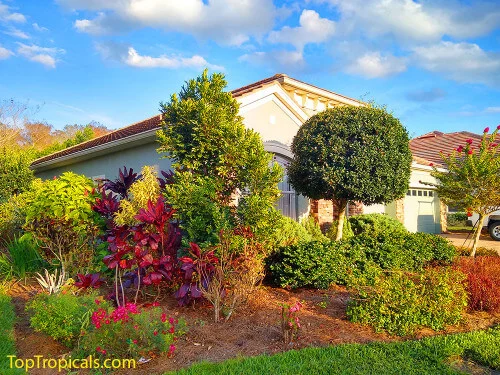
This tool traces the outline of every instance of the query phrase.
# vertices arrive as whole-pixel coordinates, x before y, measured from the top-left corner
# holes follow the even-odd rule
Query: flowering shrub
[[[161,309],[155,305],[150,308],[140,307],[132,303],[128,303],[111,310],[105,306],[99,308],[91,314],[91,323],[87,331],[82,333],[80,347],[86,355],[93,354],[118,358],[133,358],[146,357],[166,352],[170,357],[176,349],[175,342],[185,331],[185,322],[166,315]]]
[[[302,302],[298,302],[291,306],[285,303],[286,304],[281,304],[281,326],[283,338],[285,344],[290,344],[297,336],[298,332],[301,327],[299,318],[296,313],[303,307]]]
[[[500,257],[494,256],[482,256],[474,258],[460,258],[455,267],[459,270],[467,275],[466,286],[469,303],[469,309],[474,311],[481,310],[492,312],[500,311]]]

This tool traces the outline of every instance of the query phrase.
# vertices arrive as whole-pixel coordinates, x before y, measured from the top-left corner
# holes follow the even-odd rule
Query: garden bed
[[[264,354],[271,355],[294,349],[309,347],[322,347],[346,343],[390,342],[402,339],[382,333],[376,333],[369,327],[349,322],[345,314],[348,292],[339,286],[325,291],[302,289],[291,291],[263,286],[252,297],[250,303],[227,322],[213,323],[213,310],[207,305],[188,307],[178,307],[175,299],[170,296],[164,296],[159,305],[170,315],[181,316],[186,319],[190,331],[176,343],[177,349],[173,358],[169,358],[165,355],[152,359],[149,363],[138,365],[137,370],[124,370],[120,373],[149,374],[158,374],[187,367],[201,361],[218,362],[233,358],[252,356]],[[17,350],[19,358],[27,358],[43,354],[46,358],[66,355],[69,350],[46,335],[35,332],[29,325],[28,317],[24,309],[26,303],[34,294],[36,286],[23,286],[18,284],[11,292],[18,317],[15,329]],[[303,300],[304,306],[299,314],[302,327],[298,340],[291,345],[283,344],[279,324],[281,303],[292,303]],[[467,314],[464,323],[457,327],[452,327],[440,333],[455,333],[487,328],[500,323],[500,314],[474,313]],[[434,331],[427,329],[418,332],[415,338],[436,335]],[[32,370],[29,374],[52,374],[54,370]]]

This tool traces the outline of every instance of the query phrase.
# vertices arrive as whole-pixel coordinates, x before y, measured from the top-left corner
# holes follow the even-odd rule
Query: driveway
[[[472,233],[468,238],[468,233],[445,233],[440,235],[448,239],[452,244],[458,247],[462,247],[471,248],[473,243],[473,237]],[[478,245],[478,247],[482,247],[488,249],[495,250],[500,256],[500,241],[496,241],[492,239],[489,235],[485,234],[481,234]]]

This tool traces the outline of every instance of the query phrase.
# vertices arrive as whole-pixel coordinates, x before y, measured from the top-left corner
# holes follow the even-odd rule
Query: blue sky
[[[155,114],[160,101],[167,101],[172,93],[179,90],[184,81],[199,74],[204,67],[225,73],[231,90],[280,72],[309,83],[358,99],[371,100],[387,106],[404,124],[413,137],[435,129],[446,132],[465,130],[480,132],[486,126],[495,126],[500,123],[500,0],[471,1],[439,0],[315,0],[293,1],[251,0],[23,0],[0,0],[0,99],[17,99],[41,107],[36,117],[60,128],[67,124],[82,124],[95,120],[111,128],[121,127]]]

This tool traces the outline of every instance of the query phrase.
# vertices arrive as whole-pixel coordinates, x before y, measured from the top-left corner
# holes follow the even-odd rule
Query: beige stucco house
[[[363,102],[300,81],[283,74],[279,74],[232,91],[233,97],[240,103],[240,113],[246,126],[255,130],[261,134],[266,150],[273,153],[277,162],[285,166],[292,157],[290,147],[292,140],[300,126],[311,116],[328,108],[340,105],[364,106]],[[157,146],[155,134],[161,124],[161,114],[128,126],[92,140],[35,160],[32,165],[36,175],[44,179],[53,177],[69,170],[95,178],[115,178],[119,167],[127,166],[139,171],[143,165],[154,165],[160,170],[167,170],[171,166],[169,159],[161,159],[156,151]],[[348,215],[363,213],[385,213],[402,221],[409,230],[436,233],[440,232],[445,221],[441,219],[440,202],[432,188],[421,182],[434,182],[430,174],[431,169],[427,160],[418,157],[414,157],[410,182],[410,188],[405,198],[387,205],[364,206],[356,203],[351,203],[348,209]],[[310,214],[316,217],[321,225],[327,225],[335,219],[337,212],[330,201],[311,201],[295,193],[289,184],[286,177],[279,187],[283,194],[277,205],[284,215],[297,219]]]

